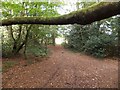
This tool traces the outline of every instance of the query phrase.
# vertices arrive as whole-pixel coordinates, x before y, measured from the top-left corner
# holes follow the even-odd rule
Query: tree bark
[[[15,54],[17,49],[17,40],[14,38],[12,26],[9,26],[8,30],[9,29],[10,30],[10,34],[13,40],[13,44],[12,53]]]
[[[68,14],[56,17],[38,17],[40,16],[36,17],[37,16],[31,17],[17,17],[5,19],[2,20],[1,25],[1,26],[17,24],[36,24],[51,25],[59,25],[72,24],[76,24],[74,23],[84,25],[89,24],[96,21],[100,21],[100,20],[108,18],[112,16],[114,16],[120,14],[120,1],[118,2],[101,2],[97,4],[90,6],[90,7],[75,11]]]
[[[17,53],[22,49],[25,44],[27,44],[29,33],[32,26],[31,24],[27,29],[27,34],[26,32],[25,40],[23,42],[18,48],[16,52]]]
[[[55,42],[55,33],[53,31],[52,36],[52,43],[54,47],[56,43]]]

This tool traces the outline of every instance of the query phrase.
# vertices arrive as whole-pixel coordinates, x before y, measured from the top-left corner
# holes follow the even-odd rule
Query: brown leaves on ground
[[[3,87],[6,88],[53,88],[51,87],[56,88],[117,88],[118,86],[118,61],[116,60],[107,60],[109,59],[103,60],[98,60],[92,57],[84,55],[79,53],[75,53],[67,50],[60,46],[56,46],[54,47],[50,46],[52,53],[48,59],[41,62],[38,62],[30,65],[24,66],[19,64],[12,68],[7,72],[3,73]]]

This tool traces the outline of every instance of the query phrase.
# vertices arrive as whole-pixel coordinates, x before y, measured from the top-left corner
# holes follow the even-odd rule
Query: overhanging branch
[[[36,24],[51,25],[59,25],[72,24],[76,24],[74,23],[84,25],[89,24],[93,22],[98,21],[103,19],[108,18],[112,16],[114,16],[120,14],[120,2],[101,2],[101,3],[93,5],[87,8],[80,10],[72,12],[68,14],[56,17],[49,17],[51,18],[45,17],[47,18],[41,17],[16,17],[8,19],[3,19],[1,23],[2,23],[1,26],[19,24]]]

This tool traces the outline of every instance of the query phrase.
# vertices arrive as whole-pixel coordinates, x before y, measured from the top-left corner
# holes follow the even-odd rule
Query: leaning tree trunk
[[[19,24],[37,24],[52,25],[58,25],[73,24],[79,24],[83,25],[90,24],[93,22],[102,20],[110,17],[113,16],[120,14],[120,1],[118,2],[101,2],[97,4],[90,6],[90,7],[75,11],[68,14],[56,17],[42,17],[38,16],[34,17],[36,16],[32,17],[15,17],[7,19],[4,19],[0,22],[2,26],[8,25]]]

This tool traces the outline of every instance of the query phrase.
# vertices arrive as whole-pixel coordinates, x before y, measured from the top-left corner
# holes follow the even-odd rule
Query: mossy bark
[[[72,24],[76,24],[74,23],[84,25],[89,24],[93,22],[98,21],[103,19],[108,18],[112,16],[120,14],[120,2],[102,2],[97,4],[96,4],[84,9],[78,10],[65,15],[60,16],[56,17],[49,17],[51,18],[45,17],[47,18],[43,17],[16,17],[7,19],[3,19],[1,23],[2,26],[8,25],[19,24],[36,24],[51,25],[59,25]]]

